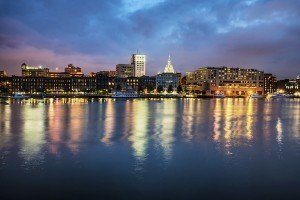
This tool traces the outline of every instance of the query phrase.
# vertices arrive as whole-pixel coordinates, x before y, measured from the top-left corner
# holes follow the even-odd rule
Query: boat
[[[286,98],[289,96],[287,94],[275,92],[275,93],[268,95],[268,98]]]
[[[16,93],[16,95],[15,93],[13,97],[12,95],[12,99],[27,99],[31,96],[24,96],[26,95]]]
[[[250,95],[250,98],[263,98],[263,95],[261,95],[257,93],[254,93]]]
[[[212,96],[215,98],[225,98],[225,97],[224,93],[220,92],[215,94]]]
[[[110,96],[113,98],[136,98],[138,97],[138,93],[136,91],[132,90],[128,90],[126,91],[118,91],[112,92],[114,93]]]

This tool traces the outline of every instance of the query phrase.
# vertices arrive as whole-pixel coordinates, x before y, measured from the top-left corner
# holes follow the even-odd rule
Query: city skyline
[[[297,53],[300,49],[300,44],[298,38],[300,1],[294,1],[226,1],[165,1],[161,0],[151,1],[115,1],[103,2],[91,1],[83,3],[83,1],[58,2],[35,1],[0,1],[1,7],[0,23],[1,27],[0,36],[0,68],[10,74],[19,74],[19,65],[24,62],[34,65],[42,65],[53,70],[57,67],[61,69],[69,63],[84,68],[85,72],[114,69],[117,63],[128,63],[128,55],[135,52],[147,54],[147,75],[154,75],[163,70],[166,58],[171,54],[174,65],[179,72],[193,71],[202,66],[225,66],[255,68],[277,75],[279,79],[295,77],[299,74],[298,65],[300,59]]]

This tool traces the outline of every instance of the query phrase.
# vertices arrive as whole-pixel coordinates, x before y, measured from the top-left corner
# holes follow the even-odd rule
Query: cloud
[[[193,70],[200,66],[209,65],[252,66],[276,74],[282,78],[293,77],[297,74],[299,59],[296,53],[300,51],[299,37],[300,11],[300,1],[260,0],[243,1],[233,0],[218,0],[214,1],[206,0],[163,0],[147,1],[123,0],[101,1],[93,0],[87,1],[79,0],[69,1],[65,0],[51,1],[32,0],[8,1],[0,0],[0,38],[1,56],[0,65],[9,67],[11,73],[15,72],[20,61],[24,59],[31,63],[36,63],[63,66],[71,62],[77,65],[84,66],[86,72],[96,70],[95,66],[112,68],[119,63],[129,62],[130,54],[139,51],[147,54],[148,58],[147,72],[154,74],[162,70],[166,62],[168,54],[171,53],[175,70],[182,72]]]

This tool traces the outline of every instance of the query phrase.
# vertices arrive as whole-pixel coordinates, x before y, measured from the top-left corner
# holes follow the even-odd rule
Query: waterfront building
[[[71,80],[71,91],[74,92],[96,92],[96,86],[97,88],[96,79],[95,77],[72,77]]]
[[[134,68],[134,76],[136,77],[140,77],[146,75],[146,55],[138,54],[132,54],[131,60],[131,64]]]
[[[139,78],[137,77],[127,77],[126,80],[126,89],[131,89],[138,90],[139,86]]]
[[[274,76],[270,73],[265,73],[264,76],[264,93],[267,94],[276,92],[276,77]]]
[[[133,77],[135,75],[134,72],[134,66],[130,64],[117,64],[116,67],[116,76],[122,78]]]
[[[290,79],[292,80],[286,79],[277,81],[277,91],[282,92],[289,94],[294,94],[298,92],[300,92],[300,77],[295,78],[297,79]]]
[[[54,77],[50,78],[45,78],[44,81],[44,88],[43,92],[51,93],[53,94],[57,94],[67,92],[71,92],[72,90],[71,81],[72,81],[71,77]]]
[[[153,91],[156,87],[156,76],[143,76],[139,77],[139,88],[143,90],[147,89],[148,93],[149,91]]]
[[[189,72],[185,75],[187,75],[187,85],[197,85],[201,87],[202,92],[210,94],[214,94],[220,92],[230,96],[241,95],[249,95],[253,93],[264,94],[264,75],[263,71],[260,71],[256,69],[231,68],[231,67],[201,67],[193,72]]]
[[[92,77],[27,77],[13,76],[11,83],[12,84],[11,88],[13,93],[20,93],[18,92],[27,93],[53,93],[74,92],[92,92],[96,91],[97,86],[96,82],[96,78]]]
[[[65,69],[65,73],[70,74],[71,77],[83,77],[84,75],[81,68],[80,67],[76,67],[72,64],[68,64],[67,68],[66,66]]]
[[[97,91],[106,91],[110,92],[113,88],[114,90],[115,85],[114,81],[115,77],[113,77],[109,76],[109,73],[103,73],[103,71],[101,72],[97,72],[96,75],[96,87]]]
[[[21,93],[19,92],[25,93],[29,93],[44,92],[45,90],[45,78],[47,77],[37,76],[12,76],[11,81],[12,92],[15,93]]]
[[[171,88],[176,91],[178,86],[179,84],[180,86],[181,74],[182,73],[176,73],[173,67],[170,56],[169,57],[163,73],[160,73],[156,75],[156,88],[162,87],[165,91]]]
[[[9,93],[11,90],[11,77],[9,77],[5,75],[6,76],[0,76],[0,93]]]
[[[41,66],[35,67],[37,66],[30,66],[25,63],[24,62],[21,66],[22,74],[23,77],[48,77],[49,73],[49,69],[48,68],[44,68]]]

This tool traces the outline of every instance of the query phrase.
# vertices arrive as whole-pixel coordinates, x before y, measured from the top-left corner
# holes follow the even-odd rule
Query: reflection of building
[[[134,76],[137,77],[143,76],[146,75],[146,55],[136,54],[132,54],[131,61],[131,65],[133,65],[134,69]]]
[[[171,59],[169,55],[169,57],[166,67],[165,65],[164,73],[161,73],[157,74],[156,79],[156,87],[162,87],[166,90],[170,87],[172,87],[173,91],[174,89],[175,91],[180,83],[181,75],[180,73],[176,73],[171,62]]]
[[[276,90],[276,77],[269,73],[265,74],[264,75],[264,93],[266,94],[270,93],[274,93]]]
[[[195,71],[187,73],[187,84],[196,85],[201,86],[201,91],[213,94],[219,91],[225,94],[230,95],[244,95],[256,92],[263,95],[264,90],[263,86],[264,82],[264,77],[263,72],[256,69],[228,68],[230,67],[201,67]]]
[[[24,62],[21,66],[22,74],[23,77],[47,77],[49,74],[49,70],[48,68],[44,68],[41,66],[37,67],[33,66],[30,66],[25,63]]]
[[[116,67],[116,76],[121,78],[132,77],[134,76],[134,66],[130,64],[117,64]]]

